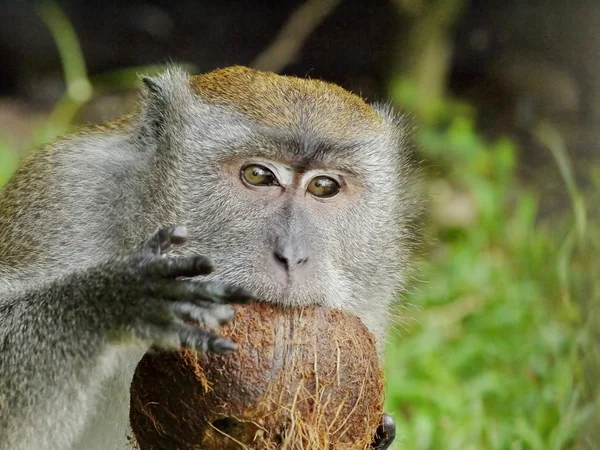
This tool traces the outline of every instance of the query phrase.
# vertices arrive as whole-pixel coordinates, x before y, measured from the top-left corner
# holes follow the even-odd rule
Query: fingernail
[[[172,242],[177,244],[185,242],[188,238],[189,237],[189,233],[187,227],[182,225],[178,225],[173,228],[171,234],[171,240]]]
[[[212,350],[219,353],[226,353],[237,350],[238,346],[233,342],[227,339],[223,338],[215,338],[211,344]]]
[[[208,274],[213,272],[215,268],[211,261],[207,258],[206,257],[198,256],[195,262],[195,269],[196,271]]]
[[[255,299],[255,297],[251,292],[246,289],[242,288],[238,288],[236,292],[232,295],[237,299],[238,299],[240,303],[247,303]]]

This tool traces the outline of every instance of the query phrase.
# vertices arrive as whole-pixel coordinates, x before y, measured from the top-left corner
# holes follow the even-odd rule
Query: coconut
[[[239,349],[227,355],[201,354],[186,349],[176,353],[148,353],[136,368],[131,388],[130,423],[140,450],[193,449],[261,449],[361,450],[369,447],[383,412],[383,380],[374,338],[358,318],[340,311],[317,307],[298,309],[284,309],[258,303],[236,307],[236,321],[223,327],[220,333],[238,343]]]

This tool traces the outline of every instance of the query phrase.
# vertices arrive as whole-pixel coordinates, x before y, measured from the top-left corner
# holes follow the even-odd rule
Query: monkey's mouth
[[[270,304],[286,307],[327,306],[326,295],[325,289],[320,289],[318,280],[312,279],[303,279],[287,278],[283,283],[278,280],[269,280],[272,282],[263,284],[255,290],[259,301]]]
[[[319,298],[315,297],[305,298],[294,295],[284,295],[276,298],[271,297],[273,296],[260,297],[257,301],[259,302],[286,308],[300,308],[314,306],[326,306],[323,298]]]

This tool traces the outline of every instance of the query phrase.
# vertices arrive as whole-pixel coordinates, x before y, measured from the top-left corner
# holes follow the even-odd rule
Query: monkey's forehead
[[[230,106],[249,119],[265,126],[293,129],[306,128],[334,137],[347,138],[376,134],[382,125],[382,120],[372,107],[359,97],[336,85],[318,80],[304,79],[259,71],[239,66],[234,66],[200,75],[190,77],[190,87],[206,102]]]

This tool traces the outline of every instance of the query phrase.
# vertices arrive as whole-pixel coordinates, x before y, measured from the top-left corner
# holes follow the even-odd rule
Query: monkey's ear
[[[144,76],[141,78],[142,80],[149,92],[154,93],[152,94],[159,95],[160,93],[160,88],[158,83],[151,78],[149,77]]]
[[[143,76],[141,79],[144,85],[142,93],[143,105],[142,117],[144,134],[157,138],[161,137],[164,133],[167,124],[167,120],[176,120],[179,112],[183,110],[188,99],[191,98],[189,87],[188,76],[184,71],[177,69],[170,69],[156,77]]]
[[[144,134],[149,137],[158,138],[163,135],[165,126],[165,114],[168,107],[168,95],[162,87],[159,79],[155,79],[148,77],[142,77],[142,81],[145,85],[143,94],[144,108],[142,117]]]

